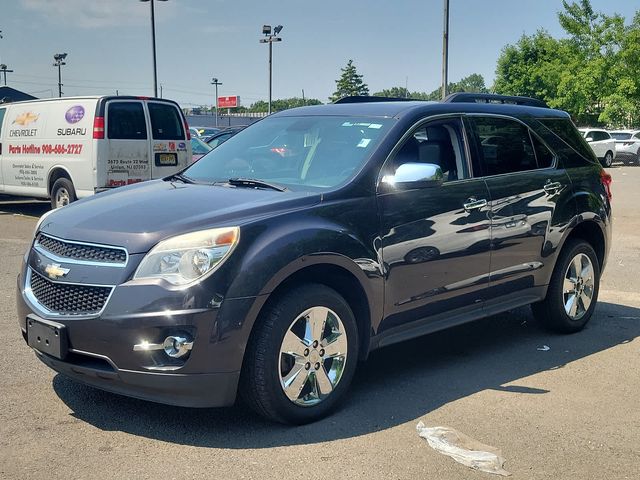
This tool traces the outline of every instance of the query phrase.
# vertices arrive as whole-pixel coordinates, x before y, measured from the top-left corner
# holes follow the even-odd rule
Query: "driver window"
[[[469,178],[469,173],[466,161],[461,121],[457,118],[430,122],[417,128],[397,152],[391,161],[390,169],[393,175],[398,167],[405,163],[416,163],[435,164],[441,168],[445,182]]]

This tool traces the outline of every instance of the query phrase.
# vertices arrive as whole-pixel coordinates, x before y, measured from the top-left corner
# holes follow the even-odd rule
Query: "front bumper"
[[[98,318],[50,317],[32,304],[24,292],[25,266],[17,282],[17,307],[19,322],[23,336],[28,343],[27,319],[45,319],[64,325],[69,354],[60,359],[33,348],[39,359],[54,370],[75,380],[107,391],[156,402],[189,407],[218,407],[232,405],[235,400],[245,346],[251,326],[245,321],[256,301],[256,297],[227,299],[207,308],[193,308],[187,291],[182,292],[183,301],[177,301],[175,294],[153,285],[118,286],[104,311]],[[185,335],[194,341],[193,348],[185,359],[171,358],[162,351],[134,351],[133,346],[142,342],[161,343],[168,335]]]

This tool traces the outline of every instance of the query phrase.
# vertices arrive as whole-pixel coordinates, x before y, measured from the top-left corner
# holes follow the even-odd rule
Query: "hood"
[[[145,253],[162,239],[191,231],[219,226],[242,225],[255,218],[281,211],[309,206],[320,202],[321,195],[307,192],[282,192],[245,188],[189,184],[157,180],[121,188],[92,196],[56,210],[46,218],[40,227],[40,231],[68,240],[122,246],[128,249],[129,253]]]

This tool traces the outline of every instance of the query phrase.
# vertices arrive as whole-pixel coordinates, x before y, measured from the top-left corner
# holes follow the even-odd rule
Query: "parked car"
[[[615,131],[611,131],[610,134],[615,139],[616,157],[627,163],[640,165],[640,130],[619,130]]]
[[[103,190],[166,176],[186,167],[191,156],[189,141],[190,136],[184,116],[175,102],[156,98],[120,96],[93,96],[29,101],[0,105],[0,193],[50,199],[54,209]]]
[[[194,162],[199,159],[213,149],[199,137],[192,137],[191,139],[192,159],[190,163]]]
[[[18,321],[24,339],[44,364],[75,380],[116,393],[173,405],[204,407],[233,405],[239,393],[257,413],[276,421],[297,424],[314,421],[330,413],[345,396],[359,363],[377,348],[530,304],[537,319],[559,332],[577,332],[586,326],[594,311],[611,239],[611,180],[566,113],[551,109],[538,100],[488,95],[454,94],[442,102],[359,100],[282,111],[253,124],[180,173],[100,195],[42,216],[18,277]],[[291,148],[285,156],[272,150],[285,139]]]
[[[214,127],[197,127],[191,126],[190,129],[192,133],[192,137],[194,135],[200,138],[206,138],[219,132],[223,129],[222,128]]]
[[[590,128],[579,128],[580,131],[604,167],[611,167],[612,164],[616,156],[616,141],[606,130]]]
[[[215,148],[220,145],[239,132],[245,128],[244,126],[242,127],[233,127],[223,130],[212,135],[205,139],[206,143],[212,148]]]

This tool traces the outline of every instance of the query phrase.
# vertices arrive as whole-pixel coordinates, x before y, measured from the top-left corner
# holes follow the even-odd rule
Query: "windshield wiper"
[[[245,178],[230,178],[227,182],[228,184],[239,187],[266,188],[282,192],[289,190],[285,187],[272,183],[257,179]]]
[[[184,183],[192,184],[196,182],[195,181],[189,177],[181,173],[175,173],[166,179],[173,180],[175,179],[181,181]]]

